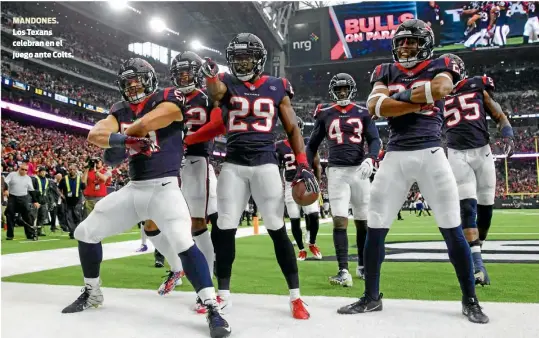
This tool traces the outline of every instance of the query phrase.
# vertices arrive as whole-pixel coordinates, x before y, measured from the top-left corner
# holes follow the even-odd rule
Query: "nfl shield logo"
[[[250,88],[251,91],[253,91],[257,88],[253,85],[251,85]]]
[[[410,71],[406,74],[409,76],[413,76],[415,74],[411,71]]]

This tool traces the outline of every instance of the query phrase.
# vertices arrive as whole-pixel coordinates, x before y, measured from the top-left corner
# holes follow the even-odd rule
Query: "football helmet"
[[[331,100],[335,102],[341,106],[346,106],[355,98],[357,91],[357,86],[355,81],[352,76],[346,73],[340,73],[333,76],[330,82],[328,90],[329,94]],[[348,87],[347,93],[342,90],[342,87]]]
[[[406,68],[412,68],[420,62],[430,59],[433,55],[434,43],[434,34],[432,30],[424,21],[417,19],[410,19],[402,23],[397,29],[392,40],[392,52],[394,61],[399,63]],[[402,48],[401,44],[408,39],[413,39],[417,40],[417,51],[412,55],[403,56],[404,51],[399,50]]]
[[[185,94],[191,93],[196,88],[201,88],[203,84],[202,75],[199,71],[202,65],[202,59],[195,53],[190,51],[186,51],[176,55],[171,64],[170,69],[171,80],[179,91]]]
[[[440,58],[448,58],[452,60],[457,66],[459,69],[460,77],[459,81],[464,79],[468,77],[468,76],[465,65],[462,59],[458,56],[454,54],[447,53],[442,55],[441,54]]]
[[[242,81],[249,81],[258,75],[263,71],[264,65],[267,59],[267,52],[261,40],[256,35],[249,33],[240,33],[233,38],[226,50],[226,59],[231,72],[232,72],[235,77]]]
[[[140,58],[131,58],[122,64],[118,72],[118,79],[116,82],[121,94],[126,101],[132,104],[137,104],[143,101],[147,97],[153,94],[157,90],[158,80],[154,68],[146,61]]]

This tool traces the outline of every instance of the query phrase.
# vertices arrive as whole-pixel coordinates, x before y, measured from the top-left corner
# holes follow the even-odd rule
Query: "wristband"
[[[501,133],[503,137],[514,137],[514,135],[512,127],[508,125],[506,125],[501,129]]]
[[[306,153],[301,153],[297,155],[296,156],[296,160],[297,164],[303,164],[307,166],[308,166],[308,163]]]
[[[392,96],[393,99],[403,102],[411,103],[415,103],[411,101],[412,89],[407,89],[407,90],[397,93],[393,95]]]
[[[434,102],[434,100],[432,94],[431,86],[431,82],[429,81],[430,82],[426,82],[424,86],[425,90],[426,103],[429,104],[435,103]]]
[[[125,147],[125,142],[127,138],[127,136],[119,133],[111,133],[109,137],[109,146],[112,148],[118,148]]]

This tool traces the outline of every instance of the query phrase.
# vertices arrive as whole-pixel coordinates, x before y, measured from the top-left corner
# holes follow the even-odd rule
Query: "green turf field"
[[[441,51],[445,51],[454,50],[465,49],[465,48],[464,44],[452,44],[454,45],[449,45],[433,49],[437,52]],[[523,43],[523,38],[521,37],[513,37],[507,39],[507,45],[518,45]]]
[[[387,298],[421,299],[428,300],[460,300],[460,292],[453,268],[450,263],[414,262],[385,262],[382,269],[381,290]],[[274,257],[272,241],[266,234],[238,239],[236,243],[236,260],[233,268],[232,291],[236,292],[260,294],[287,294],[287,288]],[[486,264],[492,281],[491,286],[478,289],[478,296],[484,301],[517,302],[539,302],[539,262],[534,263],[492,263]],[[145,254],[139,256],[103,261],[101,272],[104,286],[122,288],[157,289],[166,270],[153,268],[153,254]],[[495,211],[489,237],[492,246],[496,240],[539,240],[539,210],[518,210],[516,211]],[[328,285],[327,278],[337,272],[336,261],[304,261],[299,263],[302,294],[307,295],[334,296],[359,296],[363,290],[362,281],[354,278],[355,286],[349,289]],[[432,217],[418,217],[406,211],[402,213],[405,221],[395,221],[386,242],[435,241],[443,240]],[[67,285],[79,285],[82,279],[80,267],[70,267],[19,275],[3,278],[3,281]],[[54,235],[42,239],[60,239],[55,241],[44,242],[2,241],[2,254],[27,251],[69,247],[77,245],[75,241]],[[331,225],[327,224],[321,226],[318,243],[324,256],[334,256]],[[137,239],[139,235],[135,227],[134,232],[110,238],[108,242]],[[351,221],[349,234],[350,254],[355,254],[355,229]],[[188,282],[176,290],[193,290]],[[356,263],[351,261],[350,270],[355,273]],[[488,249],[489,241],[483,249]]]

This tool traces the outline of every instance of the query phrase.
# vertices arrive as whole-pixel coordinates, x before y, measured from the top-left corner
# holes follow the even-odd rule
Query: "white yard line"
[[[491,317],[488,325],[471,324],[461,313],[460,301],[427,301],[384,299],[384,311],[366,314],[352,315],[337,315],[336,309],[357,300],[352,298],[328,297],[303,297],[311,314],[310,320],[302,321],[294,320],[290,314],[287,296],[232,294],[233,306],[225,317],[230,323],[232,330],[231,338],[280,338],[301,337],[320,338],[337,337],[348,338],[371,337],[426,338],[436,337],[441,338],[468,337],[475,338],[537,337],[539,330],[539,304],[493,303],[482,303],[485,313]],[[195,299],[194,292],[176,292],[164,297],[158,296],[155,290],[116,289],[103,288],[105,300],[103,307],[75,314],[61,314],[61,309],[71,303],[80,293],[80,286],[61,286],[15,283],[2,283],[2,336],[14,338],[35,337],[37,328],[39,338],[84,338],[107,337],[131,338],[138,337],[174,337],[205,338],[209,337],[208,327],[204,316],[194,314],[191,307]],[[30,317],[33,324],[27,325]]]
[[[21,274],[48,270],[71,266],[76,266],[80,265],[77,247],[27,252],[1,255],[2,264],[1,273],[1,277],[6,277]],[[133,240],[120,242],[103,244],[103,260],[107,260],[128,257],[153,252],[154,248],[148,240],[148,251],[144,253],[138,253],[134,251],[140,246],[140,240]],[[248,237],[254,235],[253,227],[242,227],[237,230],[236,238]],[[264,226],[259,226],[259,234],[268,234]],[[329,219],[324,219],[320,221],[321,225],[332,221]],[[287,229],[290,229],[290,223],[286,223]],[[29,243],[36,243],[33,240]]]

